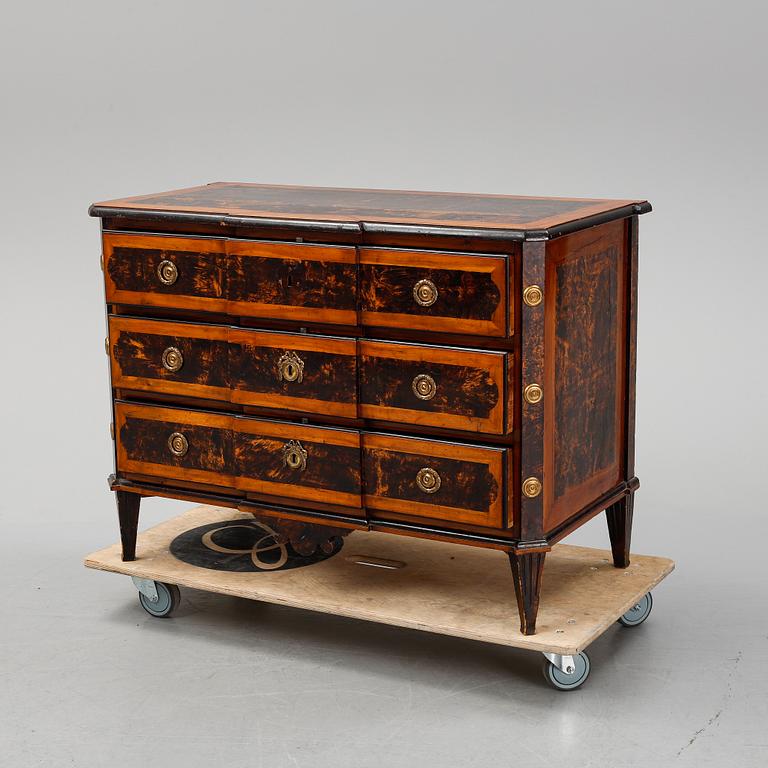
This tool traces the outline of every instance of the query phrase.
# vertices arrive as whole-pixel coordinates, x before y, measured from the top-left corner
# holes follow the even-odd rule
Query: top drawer
[[[105,233],[103,237],[107,302],[209,311],[234,315],[322,323],[355,324],[357,319],[357,292],[356,253],[353,247],[327,246],[270,242]]]
[[[363,325],[405,328],[450,333],[507,336],[507,258],[503,256],[477,255],[404,250],[360,248],[360,262],[361,320]]]
[[[352,247],[201,237],[181,237],[153,234],[106,233],[102,236],[107,301],[111,303],[163,307],[302,323],[357,325],[410,329],[455,334],[505,336],[509,333],[508,302],[510,277],[507,256],[393,249],[359,248]]]

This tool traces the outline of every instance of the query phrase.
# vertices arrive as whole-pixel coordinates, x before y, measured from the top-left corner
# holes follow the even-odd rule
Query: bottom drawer
[[[497,528],[502,526],[503,506],[502,492],[505,449],[444,442],[379,434],[363,434],[363,503],[367,508],[444,521],[466,523]]]
[[[116,403],[115,408],[118,471],[167,479],[194,482],[283,497],[361,508],[360,437],[358,431],[306,426],[276,421],[163,407]]]

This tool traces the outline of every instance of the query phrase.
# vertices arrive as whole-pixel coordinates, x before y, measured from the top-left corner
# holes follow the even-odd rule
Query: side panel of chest
[[[626,221],[617,221],[554,240],[548,244],[546,268],[545,375],[544,399],[545,409],[545,530],[552,530],[584,506],[612,488],[622,477],[624,436],[626,427],[624,406],[627,388],[627,305],[628,232]]]

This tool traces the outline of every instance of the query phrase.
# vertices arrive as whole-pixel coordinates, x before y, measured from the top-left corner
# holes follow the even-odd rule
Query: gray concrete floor
[[[4,541],[1,571],[4,587],[0,625],[0,749],[2,765],[17,768],[32,766],[264,766],[270,768],[302,766],[462,766],[518,765],[533,766],[765,766],[768,753],[768,620],[762,583],[716,583],[703,570],[679,569],[655,591],[656,605],[649,621],[637,629],[612,628],[589,648],[594,670],[584,689],[562,694],[545,687],[538,654],[187,590],[175,618],[160,621],[143,613],[128,577],[86,570],[80,563],[90,541],[95,549],[116,537],[116,523],[103,514],[97,531],[78,519],[56,539],[45,534],[45,526],[33,517],[24,526],[29,541]],[[145,525],[179,511],[178,502],[148,502]],[[595,520],[585,535],[602,536]]]

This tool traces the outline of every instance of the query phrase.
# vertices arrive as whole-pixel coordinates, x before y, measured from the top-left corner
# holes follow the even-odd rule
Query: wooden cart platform
[[[251,515],[223,508],[199,506],[139,534],[136,561],[122,562],[119,543],[93,553],[85,559],[86,567],[129,575],[137,578],[311,610],[570,657],[579,653],[629,610],[674,569],[674,562],[664,557],[633,555],[631,565],[626,570],[614,569],[609,551],[558,544],[546,558],[536,635],[521,635],[507,558],[497,551],[403,536],[354,531],[335,554],[280,564],[281,556],[267,532]],[[243,548],[232,542],[233,527],[252,537]],[[258,563],[269,555],[265,570],[257,570]],[[251,557],[251,543],[263,554]]]

